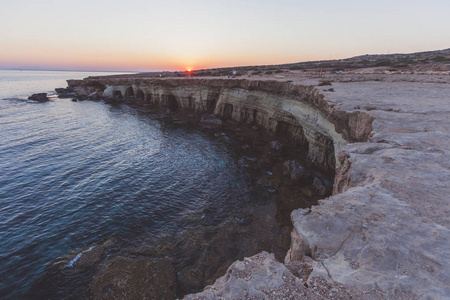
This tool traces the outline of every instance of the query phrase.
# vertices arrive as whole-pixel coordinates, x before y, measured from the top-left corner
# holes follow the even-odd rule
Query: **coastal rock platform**
[[[287,299],[355,298],[364,299],[442,299],[450,297],[450,88],[449,77],[430,80],[431,76],[402,76],[378,75],[376,80],[358,73],[356,83],[349,74],[343,79],[333,75],[332,90],[317,85],[323,78],[311,77],[259,78],[225,80],[210,79],[163,79],[156,84],[152,82],[152,92],[140,96],[145,100],[150,93],[152,100],[160,86],[174,86],[166,101],[169,108],[176,110],[185,104],[175,99],[195,100],[197,86],[210,86],[218,92],[218,102],[208,111],[220,117],[229,117],[236,121],[244,121],[235,113],[249,107],[255,108],[263,102],[262,115],[257,111],[259,123],[263,128],[293,132],[294,137],[305,138],[310,147],[309,156],[326,169],[334,166],[336,172],[332,196],[322,200],[312,208],[295,210],[291,215],[293,226],[290,248],[283,262],[276,261],[272,256],[264,252],[231,265],[226,274],[199,294],[187,295],[186,299],[218,299],[222,298]],[[126,93],[127,85],[133,87],[133,97],[144,89],[145,79],[141,77],[133,78],[120,77],[103,81],[96,77],[84,82],[68,82],[73,89],[98,96],[100,85],[113,98]],[[283,98],[290,102],[293,89],[300,92],[299,103],[287,108]],[[301,109],[308,111],[305,118],[299,121],[286,118],[286,111],[299,118]],[[241,94],[252,101],[250,107],[237,100]],[[296,122],[304,131],[300,135],[292,125]],[[180,95],[182,88],[189,90],[189,95]],[[274,126],[270,120],[276,119],[277,106],[280,110]],[[272,98],[253,93],[270,93]],[[336,163],[329,159],[333,153]],[[326,155],[318,154],[324,150]]]

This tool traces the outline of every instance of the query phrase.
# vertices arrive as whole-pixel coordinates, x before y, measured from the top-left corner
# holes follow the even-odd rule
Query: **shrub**
[[[431,58],[433,61],[438,62],[442,62],[450,60],[450,59],[443,56],[438,56]]]
[[[377,60],[375,64],[375,66],[390,66],[392,65],[392,61],[389,59],[379,59],[381,60]]]

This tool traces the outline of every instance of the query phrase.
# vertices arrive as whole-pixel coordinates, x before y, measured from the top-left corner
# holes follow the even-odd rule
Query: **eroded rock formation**
[[[450,298],[450,233],[449,226],[450,162],[449,84],[394,82],[333,83],[332,99],[325,98],[314,87],[275,81],[202,79],[169,79],[161,80],[127,77],[93,78],[80,81],[69,81],[69,85],[80,95],[94,99],[104,97],[114,101],[137,101],[166,108],[173,112],[196,114],[208,113],[220,118],[259,126],[276,135],[286,135],[308,146],[308,157],[315,165],[329,170],[336,169],[333,196],[323,200],[315,207],[293,211],[291,216],[294,229],[291,234],[291,246],[283,264],[264,252],[241,262],[236,262],[228,269],[227,274],[205,289],[203,293],[188,296],[189,299],[205,298],[212,299],[223,296],[249,297],[275,299],[280,295],[287,298],[320,297],[313,291],[324,291],[323,297],[382,299]],[[323,190],[318,178],[314,189]],[[340,289],[344,294],[332,294]],[[292,172],[290,163],[287,172]]]
[[[229,120],[259,126],[278,136],[287,136],[303,144],[308,146],[308,159],[317,166],[327,170],[334,170],[336,165],[340,165],[339,161],[335,159],[340,148],[349,142],[362,141],[366,140],[371,131],[372,118],[364,112],[355,112],[349,113],[338,110],[332,105],[325,101],[323,96],[312,86],[295,85],[283,82],[271,81],[235,80],[211,79],[167,79],[163,80],[153,79],[113,78],[94,78],[79,80],[68,80],[69,87],[75,91],[78,95],[95,99],[102,97],[112,101],[136,102],[140,104],[153,105],[166,108],[172,112],[199,115],[207,113],[215,115],[225,121]]]

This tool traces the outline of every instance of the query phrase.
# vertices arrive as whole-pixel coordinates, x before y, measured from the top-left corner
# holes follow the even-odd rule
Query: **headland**
[[[226,78],[208,75],[181,79],[177,74],[166,74],[161,78],[156,74],[144,74],[97,77],[68,81],[70,91],[75,92],[80,99],[104,100],[112,103],[119,102],[162,108],[170,113],[182,115],[210,126],[221,126],[224,122],[257,126],[273,135],[286,137],[306,147],[308,160],[313,167],[335,174],[332,195],[310,208],[294,210],[291,215],[292,226],[290,247],[282,262],[266,251],[233,263],[223,276],[197,294],[186,295],[186,299],[329,299],[333,298],[392,299],[442,299],[450,297],[450,184],[450,86],[449,65],[446,60],[439,69],[403,70],[393,69],[392,65],[353,70],[328,70],[321,67],[306,71],[280,67],[277,71],[239,70],[237,78]],[[316,192],[327,185],[317,181]],[[115,262],[125,266],[127,262]]]

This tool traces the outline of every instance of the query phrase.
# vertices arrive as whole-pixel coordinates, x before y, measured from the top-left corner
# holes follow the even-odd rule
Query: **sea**
[[[113,73],[42,71],[0,71],[0,299],[22,299],[34,281],[43,274],[45,267],[58,257],[112,236],[118,239],[127,240],[146,232],[168,232],[196,225],[199,220],[215,225],[250,201],[257,201],[251,176],[239,163],[239,155],[229,147],[223,139],[216,139],[197,126],[188,126],[165,121],[161,116],[125,105],[112,105],[99,101],[73,102],[69,99],[54,98],[43,104],[26,99],[33,93],[44,92],[54,96],[54,89],[67,86],[66,79],[81,79],[91,75],[109,75]]]

